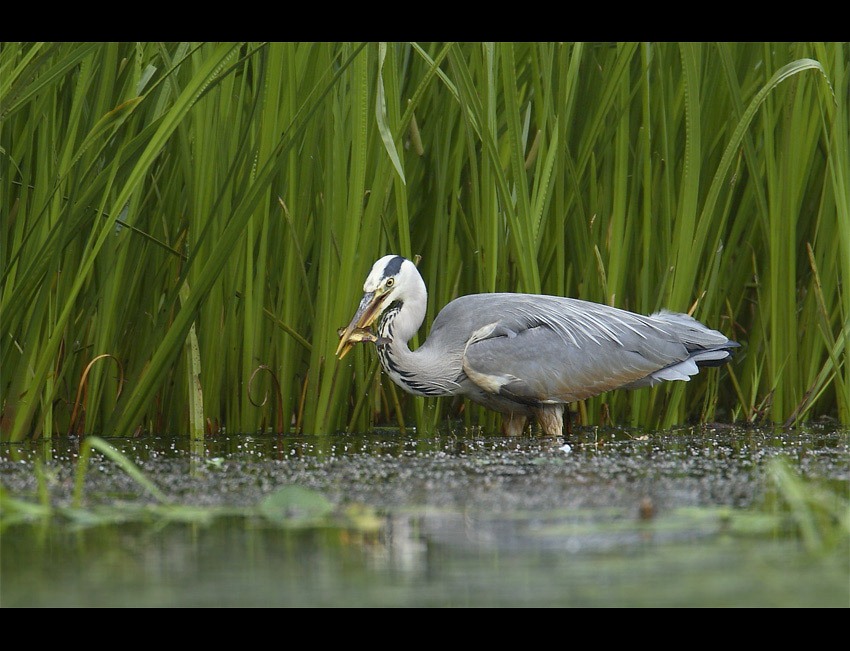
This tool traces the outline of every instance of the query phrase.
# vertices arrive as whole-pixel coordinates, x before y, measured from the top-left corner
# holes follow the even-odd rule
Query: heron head
[[[375,262],[363,286],[364,295],[352,320],[342,333],[336,354],[341,360],[357,341],[367,340],[362,338],[352,339],[352,334],[369,326],[376,321],[389,306],[398,301],[404,302],[406,298],[411,298],[425,291],[422,279],[413,262],[397,255],[388,255]]]

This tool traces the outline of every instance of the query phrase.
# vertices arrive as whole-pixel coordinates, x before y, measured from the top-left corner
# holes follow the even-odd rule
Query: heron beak
[[[341,332],[339,344],[335,354],[341,359],[353,348],[355,344],[361,341],[375,340],[365,337],[351,337],[355,332],[366,328],[372,324],[381,312],[381,307],[386,296],[384,293],[379,294],[375,292],[367,292],[363,297],[355,314],[348,326]]]

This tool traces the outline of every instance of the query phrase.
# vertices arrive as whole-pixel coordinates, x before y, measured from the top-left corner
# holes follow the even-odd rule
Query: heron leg
[[[561,437],[563,432],[563,414],[564,408],[563,404],[554,404],[538,407],[533,409],[535,416],[540,423],[546,436]]]
[[[521,414],[504,414],[502,418],[502,429],[505,436],[514,437],[522,436],[521,435],[526,423],[526,417]]]

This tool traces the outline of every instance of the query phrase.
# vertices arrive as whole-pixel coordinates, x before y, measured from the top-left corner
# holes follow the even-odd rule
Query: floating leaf
[[[260,506],[260,511],[267,519],[278,522],[294,520],[311,520],[321,518],[330,514],[333,509],[332,503],[319,492],[299,486],[292,485],[284,487],[264,499]]]

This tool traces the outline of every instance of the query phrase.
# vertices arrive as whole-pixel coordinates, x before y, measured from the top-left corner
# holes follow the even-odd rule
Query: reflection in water
[[[449,523],[437,517],[391,516],[378,537],[334,529],[291,530],[275,528],[240,518],[220,518],[208,525],[107,525],[75,531],[67,527],[18,527],[12,543],[4,533],[2,560],[2,606],[608,606],[831,606],[848,604],[846,559],[832,554],[812,562],[793,541],[714,538],[660,544],[650,533],[625,549],[590,550],[579,532],[563,538],[561,550],[549,546],[505,549],[492,545],[473,519],[454,516]],[[526,534],[534,535],[535,527],[525,522]]]
[[[160,505],[111,463],[94,454],[86,477],[85,510],[70,510],[76,454],[65,439],[45,448],[36,444],[0,447],[3,488],[18,500],[37,505],[39,490],[47,489],[54,517],[15,524],[16,511],[5,502],[0,550],[0,606],[726,606],[849,606],[847,541],[814,556],[794,536],[776,536],[778,519],[765,505],[770,461],[783,457],[797,473],[847,496],[849,456],[847,434],[806,429],[790,432],[686,430],[674,434],[585,431],[570,439],[571,449],[532,438],[373,435],[324,437],[230,437],[206,442],[202,453],[182,440],[110,440],[168,495],[173,504]],[[35,461],[44,468],[40,489]]]

